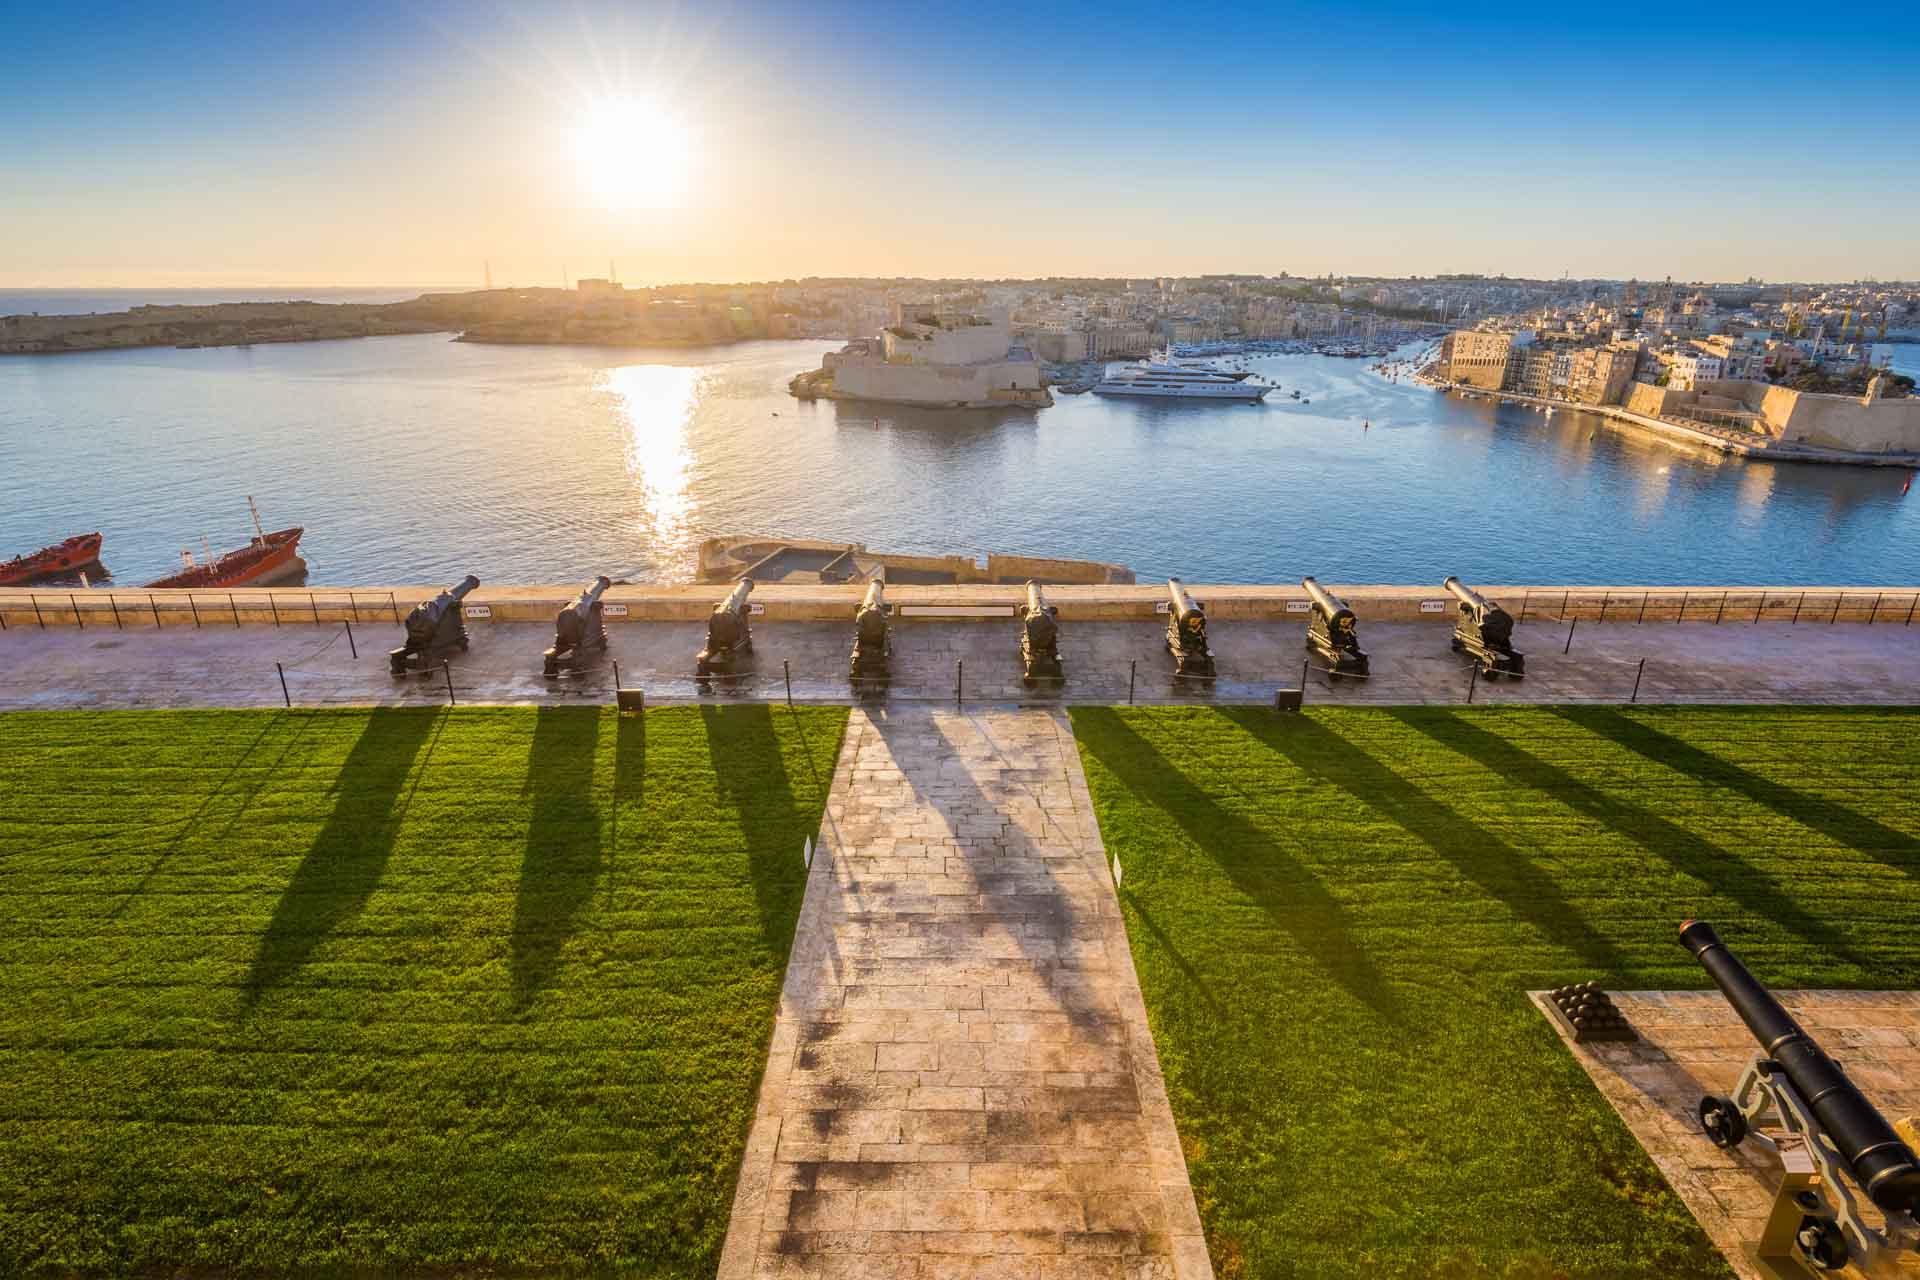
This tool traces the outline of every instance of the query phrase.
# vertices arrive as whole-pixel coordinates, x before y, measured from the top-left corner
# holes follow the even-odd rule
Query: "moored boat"
[[[103,539],[102,533],[95,532],[72,537],[27,556],[22,556],[0,563],[0,587],[22,586],[49,579],[72,576],[99,564],[99,554]]]
[[[301,526],[272,532],[262,532],[245,547],[224,554],[209,563],[195,564],[189,552],[183,552],[185,566],[180,572],[145,585],[150,588],[227,588],[252,585],[267,585],[298,573],[305,566],[297,557],[298,542],[305,531]]]

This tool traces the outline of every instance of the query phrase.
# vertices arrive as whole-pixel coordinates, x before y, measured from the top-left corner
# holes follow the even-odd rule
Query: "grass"
[[[1484,709],[1324,710],[1303,714],[1189,709],[1076,709],[1072,717],[1105,841],[1124,866],[1123,910],[1215,1264],[1221,1276],[1475,1275],[1661,1278],[1728,1275],[1723,1261],[1523,993],[1589,977],[1626,989],[1710,986],[1673,937],[1679,920],[1708,918],[1765,981],[1782,986],[1910,988],[1920,984],[1919,714],[1877,709]]]
[[[653,1277],[714,1273],[803,888],[802,838],[818,829],[845,712],[740,707],[660,710],[629,718],[584,708],[0,715],[0,1273],[612,1271]]]

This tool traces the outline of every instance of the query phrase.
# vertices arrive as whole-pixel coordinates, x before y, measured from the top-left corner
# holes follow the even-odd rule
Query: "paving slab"
[[[1726,1152],[1714,1146],[1701,1131],[1696,1108],[1703,1093],[1730,1095],[1742,1071],[1760,1050],[1750,1033],[1718,991],[1629,991],[1610,994],[1640,1038],[1637,1042],[1574,1043],[1547,1010],[1542,992],[1532,999],[1743,1280],[1765,1280],[1743,1253],[1742,1246],[1759,1238],[1779,1183],[1779,1161],[1752,1141]],[[1920,1114],[1920,992],[1782,990],[1773,993],[1891,1122]],[[1852,1266],[1834,1275],[1859,1276]],[[1861,1197],[1871,1222],[1876,1211]]]
[[[1516,633],[1530,672],[1522,681],[1472,679],[1468,663],[1449,649],[1446,624],[1364,623],[1360,638],[1372,657],[1372,675],[1362,682],[1305,669],[1307,700],[1324,703],[1604,702],[1639,701],[1906,704],[1920,703],[1920,625],[1527,622]],[[446,672],[398,678],[389,675],[384,653],[401,642],[401,629],[390,622],[344,626],[289,623],[283,626],[12,628],[0,635],[0,708],[274,706],[283,702],[278,662],[295,705],[445,702]],[[1214,624],[1217,681],[1174,679],[1160,624],[1123,620],[1062,623],[1063,684],[1029,686],[1022,682],[1016,622],[1000,622],[897,622],[886,703],[950,703],[959,692],[967,703],[1268,702],[1276,689],[1300,687],[1305,657],[1302,622],[1247,620]],[[700,622],[631,622],[609,626],[611,650],[578,675],[544,678],[540,653],[552,642],[551,628],[529,623],[474,623],[470,651],[448,654],[457,699],[479,703],[609,702],[616,662],[623,682],[657,701],[698,699],[775,700],[788,696],[807,701],[855,701],[848,675],[851,623],[777,622],[756,625],[755,655],[739,677],[699,684],[692,669],[706,632]]]
[[[806,892],[721,1265],[720,1280],[781,1276],[1018,1277],[1201,1280],[1212,1273],[1099,833],[1066,716],[1057,710],[955,712],[923,707],[857,709],[850,718]]]

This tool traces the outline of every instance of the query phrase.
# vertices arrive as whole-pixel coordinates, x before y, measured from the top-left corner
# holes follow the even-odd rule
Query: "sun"
[[[602,99],[588,106],[574,130],[575,154],[583,184],[602,201],[618,207],[659,207],[674,204],[684,191],[692,139],[686,123],[664,104],[640,96]]]

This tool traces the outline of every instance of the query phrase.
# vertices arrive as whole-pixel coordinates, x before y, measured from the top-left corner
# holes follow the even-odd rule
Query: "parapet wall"
[[[0,625],[7,629],[58,626],[108,627],[289,625],[348,621],[392,624],[441,587],[255,588],[228,591],[0,589]],[[1909,625],[1920,616],[1920,587],[1560,587],[1474,584],[1521,620],[1575,619],[1616,623],[1870,623]],[[1014,585],[900,586],[886,591],[897,621],[996,621],[1024,603],[1024,587]],[[614,586],[604,595],[610,622],[692,622],[702,620],[730,589],[727,584]],[[1049,586],[1045,596],[1064,620],[1156,620],[1169,596],[1164,585]],[[1450,622],[1456,606],[1440,587],[1328,585],[1365,622]],[[851,621],[865,585],[770,585],[755,589],[750,600],[765,621]],[[1298,586],[1188,584],[1214,621],[1304,618],[1311,605]],[[558,609],[576,597],[580,584],[480,587],[464,603],[492,620],[551,624]]]

